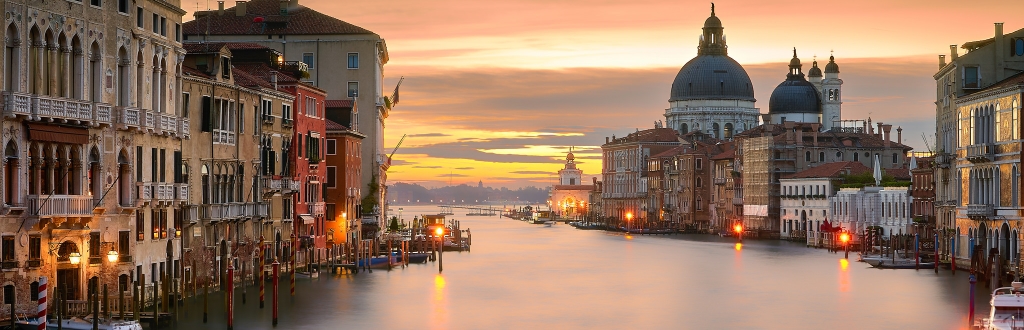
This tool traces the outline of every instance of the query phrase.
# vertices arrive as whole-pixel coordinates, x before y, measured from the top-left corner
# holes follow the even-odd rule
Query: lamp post
[[[627,235],[629,232],[630,228],[630,224],[632,221],[633,216],[632,212],[627,212],[626,217],[627,221],[626,228]]]
[[[438,238],[439,247],[438,248],[438,266],[439,273],[443,273],[443,252],[444,228],[442,223],[442,226],[438,227],[435,231]]]

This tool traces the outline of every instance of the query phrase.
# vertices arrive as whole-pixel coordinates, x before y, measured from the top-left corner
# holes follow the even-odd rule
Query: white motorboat
[[[993,291],[990,302],[991,308],[988,318],[982,319],[982,329],[1001,330],[1019,330],[1024,329],[1024,295],[1024,283],[1020,282],[1012,282],[1011,287],[1002,287]]]

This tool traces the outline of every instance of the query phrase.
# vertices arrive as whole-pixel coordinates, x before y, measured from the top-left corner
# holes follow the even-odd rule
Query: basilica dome
[[[778,85],[772,93],[769,102],[769,114],[807,113],[812,114],[821,114],[821,106],[820,97],[815,86],[806,80],[801,70],[802,65],[797,57],[794,48],[794,56],[789,65],[790,71],[787,75],[787,79]]]
[[[700,99],[721,99],[755,101],[751,80],[741,65],[730,57],[724,55],[699,55],[685,64],[677,74],[672,84],[670,101],[678,101]]]
[[[673,82],[669,101],[704,100],[710,99],[755,101],[752,83],[747,73],[740,64],[728,56],[724,28],[720,19],[716,16],[712,5],[711,15],[705,22],[698,46],[698,55],[685,64],[678,72]]]

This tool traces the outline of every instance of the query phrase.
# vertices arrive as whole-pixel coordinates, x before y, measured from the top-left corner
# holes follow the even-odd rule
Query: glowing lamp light
[[[847,244],[850,240],[850,236],[848,233],[844,232],[840,234],[840,240],[843,244]]]
[[[77,252],[72,252],[69,256],[69,260],[71,264],[76,265],[80,263],[81,259],[81,254]]]
[[[734,232],[739,233],[741,233],[743,230],[743,228],[741,224],[735,224],[733,228]]]
[[[439,237],[443,236],[444,232],[444,228],[440,227],[439,227],[435,229],[435,234]]]
[[[111,250],[107,253],[107,257],[108,261],[112,263],[117,261],[118,257],[118,253],[116,251],[112,250]]]
[[[631,221],[632,217],[633,219],[633,214],[630,212],[626,214],[627,221]]]

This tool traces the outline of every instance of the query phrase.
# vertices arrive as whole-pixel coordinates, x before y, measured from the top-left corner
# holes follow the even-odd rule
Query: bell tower
[[[566,157],[566,163],[564,168],[559,171],[560,185],[582,185],[581,179],[582,177],[582,171],[576,168],[574,160],[574,155],[572,152],[572,147],[570,147],[570,150]]]
[[[711,6],[711,16],[706,19],[703,29],[703,33],[700,38],[698,50],[698,55],[727,55],[727,47],[724,32],[724,28],[720,19],[715,14],[714,2]]]
[[[829,62],[825,67],[824,73],[824,78],[821,82],[822,108],[822,129],[826,132],[835,126],[836,122],[842,119],[841,110],[842,99],[841,86],[843,82],[839,77],[839,68],[834,60],[834,56],[829,56]]]

